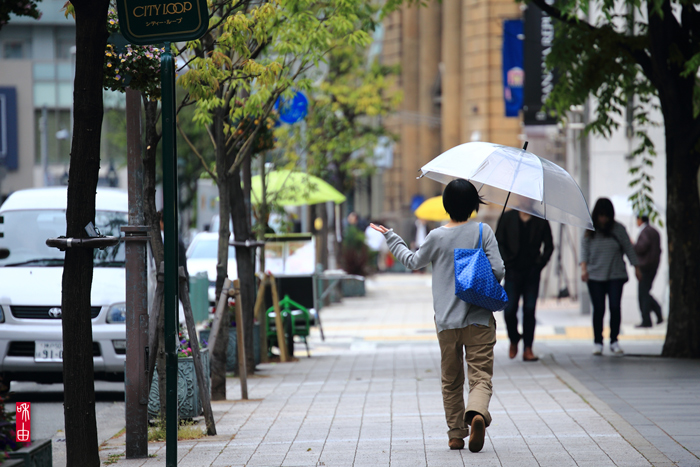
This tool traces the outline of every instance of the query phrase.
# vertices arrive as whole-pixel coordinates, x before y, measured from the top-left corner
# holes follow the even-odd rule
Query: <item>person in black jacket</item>
[[[524,340],[523,361],[538,361],[532,350],[535,327],[535,311],[541,272],[551,257],[553,250],[553,243],[549,222],[524,212],[510,210],[502,215],[499,221],[496,234],[500,252],[505,264],[505,289],[508,296],[508,304],[503,312],[510,341],[509,357],[514,359],[517,354],[519,341]],[[523,333],[519,334],[517,313],[521,296],[523,300]]]

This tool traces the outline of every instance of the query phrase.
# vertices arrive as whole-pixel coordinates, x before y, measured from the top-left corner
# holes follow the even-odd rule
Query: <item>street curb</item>
[[[552,354],[547,354],[539,359],[546,366],[562,381],[568,386],[586,402],[618,432],[635,449],[643,456],[655,467],[675,467],[677,465],[639,433],[634,427],[599,398],[569,372],[560,366]]]

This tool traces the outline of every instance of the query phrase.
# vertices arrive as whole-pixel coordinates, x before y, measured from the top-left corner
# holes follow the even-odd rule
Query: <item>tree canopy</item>
[[[13,0],[11,1],[6,1],[0,2],[0,31],[10,20],[10,15],[31,17],[37,19],[41,18],[41,13],[38,8],[38,3],[42,0]]]
[[[370,174],[374,168],[374,149],[381,137],[393,137],[382,124],[382,119],[397,109],[403,95],[394,88],[394,79],[398,71],[395,67],[388,67],[370,59],[362,46],[340,45],[328,54],[323,78],[310,95],[309,111],[306,119],[306,132],[302,135],[299,129],[283,128],[279,132],[279,140],[289,163],[296,164],[299,158],[298,147],[306,152],[308,172],[332,183],[340,191],[346,193],[352,190],[355,176]]]

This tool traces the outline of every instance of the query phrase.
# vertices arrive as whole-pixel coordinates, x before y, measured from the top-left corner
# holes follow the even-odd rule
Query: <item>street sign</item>
[[[206,0],[117,0],[117,6],[121,32],[130,43],[138,45],[145,45],[172,42],[194,40],[199,39],[207,31],[209,19]]]
[[[305,118],[308,108],[308,100],[304,94],[300,92],[296,92],[291,100],[286,100],[280,97],[275,104],[275,109],[279,110],[279,117],[282,122],[289,124],[293,124]]]
[[[165,346],[166,400],[166,467],[175,467],[177,463],[178,417],[177,383],[178,365],[176,348],[179,287],[178,282],[178,203],[177,192],[179,188],[176,159],[177,149],[175,135],[175,62],[170,49],[170,42],[194,40],[201,38],[207,31],[209,19],[207,0],[117,0],[120,31],[126,40],[134,45],[149,45],[165,43],[161,57],[162,134],[164,269],[164,303],[162,312],[164,316],[164,329],[162,337]]]

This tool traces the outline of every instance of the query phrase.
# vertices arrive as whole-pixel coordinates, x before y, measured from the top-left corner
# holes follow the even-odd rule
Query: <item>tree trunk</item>
[[[671,59],[674,41],[678,38],[672,26],[675,20],[670,16],[651,15],[649,32],[651,41],[650,45],[653,73],[650,77],[658,89],[665,130],[666,158],[667,219],[670,305],[666,338],[662,352],[663,356],[679,358],[700,358],[700,289],[697,285],[697,279],[700,275],[700,199],[698,184],[698,171],[700,167],[699,140],[694,135],[699,120],[694,116],[694,104],[695,76],[681,77],[685,64],[680,61]]]
[[[225,112],[219,108],[214,114],[214,132],[216,143],[216,152],[217,182],[219,193],[219,235],[217,267],[216,293],[217,301],[228,273],[228,257],[230,232],[228,219],[230,218],[230,208],[228,192],[229,186],[226,176],[227,162],[225,142],[224,125]],[[226,351],[228,344],[230,321],[227,306],[222,317],[222,324],[219,328],[219,333],[216,340],[216,348],[212,350],[212,382],[211,390],[212,400],[226,400]]]
[[[691,153],[682,153],[679,134],[689,134],[687,122],[666,120],[667,131],[666,140],[667,222],[670,301],[667,333],[662,356],[680,358],[700,358],[700,289],[697,285],[700,272],[700,198],[698,183],[700,159],[694,151],[695,145],[689,145]],[[675,135],[668,135],[675,129]],[[689,117],[688,122],[693,122]]]
[[[241,290],[241,301],[244,323],[244,327],[247,374],[253,374],[255,368],[253,348],[253,315],[254,303],[256,298],[255,279],[254,249],[246,246],[236,246],[237,271]],[[248,212],[241,183],[240,169],[229,179],[230,187],[229,193],[231,209],[231,217],[234,229],[234,234],[236,241],[254,240],[248,218]]]
[[[95,220],[95,194],[99,175],[101,126],[103,117],[102,85],[104,54],[108,35],[106,28],[109,0],[74,0],[76,19],[76,68],[74,86],[74,129],[71,152],[66,219],[67,224],[66,237],[86,238],[85,226]],[[64,404],[67,464],[100,467],[95,413],[94,371],[91,312],[91,290],[93,274],[93,250],[85,248],[70,248],[66,251],[62,285],[62,325],[64,348],[63,360]]]
[[[157,147],[162,135],[157,132],[157,125],[159,118],[158,101],[148,99],[143,97],[145,116],[145,150],[143,163],[144,167],[144,218],[149,230],[150,242],[156,273],[164,259],[164,247],[160,227],[160,223],[156,205],[157,163],[156,165]],[[161,418],[165,420],[167,386],[165,372],[161,370],[158,374],[159,398],[159,411]],[[165,368],[166,362],[164,340],[160,338],[162,334],[158,333],[157,348],[149,350],[157,352],[157,368]],[[164,329],[164,300],[161,299],[158,329]],[[149,382],[152,378],[154,369],[149,369]]]
[[[157,154],[157,149],[161,136],[157,131],[157,125],[159,117],[158,110],[158,101],[149,100],[144,97],[143,101],[145,113],[145,127],[144,132],[145,136],[144,169],[144,197],[145,201],[144,212],[144,216],[146,224],[149,228],[150,243],[156,267],[164,260],[163,240],[161,234],[156,205],[156,190],[157,178],[156,174],[157,166],[156,162]]]

